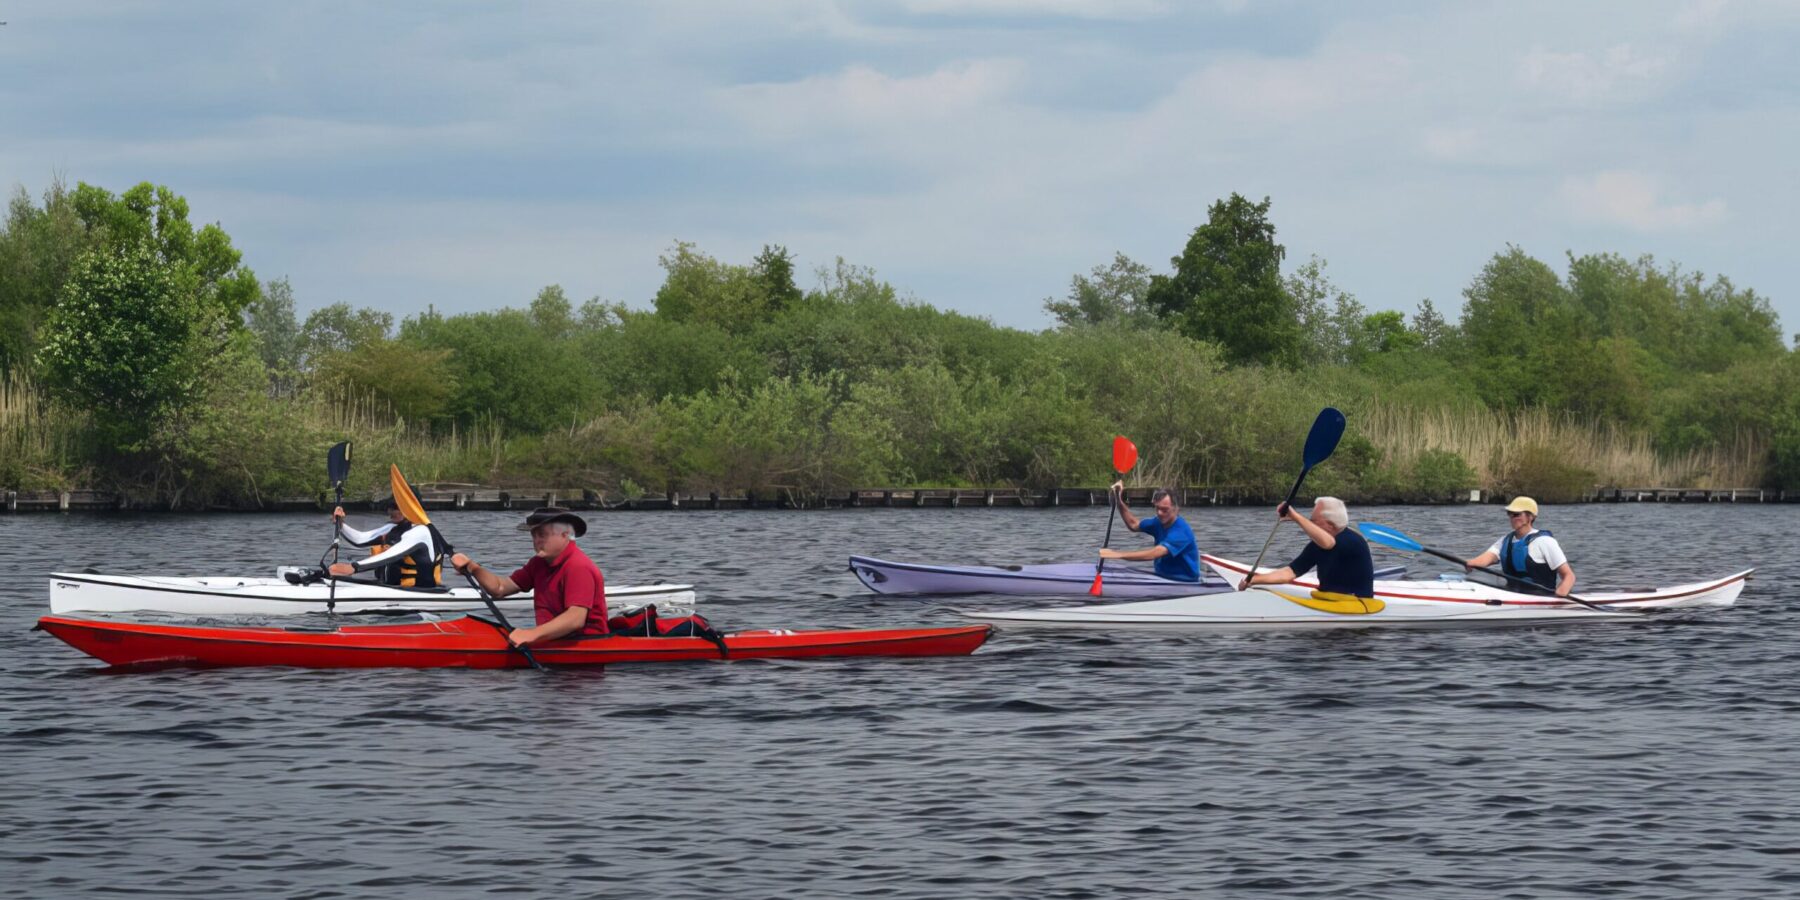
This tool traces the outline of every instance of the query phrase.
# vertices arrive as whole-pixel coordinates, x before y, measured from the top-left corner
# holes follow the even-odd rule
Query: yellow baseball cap
[[[1520,496],[1513,499],[1510,504],[1505,507],[1506,511],[1511,512],[1526,512],[1536,516],[1539,512],[1538,505],[1532,498],[1524,496]]]

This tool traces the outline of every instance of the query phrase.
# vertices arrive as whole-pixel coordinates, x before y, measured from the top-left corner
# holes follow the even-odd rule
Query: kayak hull
[[[1585,609],[1577,604],[1548,595],[1523,593],[1472,581],[1416,581],[1384,579],[1378,574],[1374,587],[1375,598],[1390,602],[1423,601],[1467,605],[1562,609],[1571,607]],[[1641,611],[1646,610],[1729,606],[1734,604],[1755,570],[1748,569],[1713,580],[1667,587],[1616,591],[1579,591],[1577,596],[1599,607]],[[1248,564],[1203,554],[1202,561],[1222,577],[1241,579],[1249,568]],[[1315,580],[1303,578],[1292,582],[1297,587],[1312,589],[1318,586]],[[1271,571],[1268,566],[1258,571]]]
[[[39,619],[39,627],[83,653],[115,666],[154,667],[453,668],[500,669],[530,666],[523,654],[509,647],[493,623],[473,617],[413,623],[327,627],[226,627],[105,620],[52,615]],[[849,657],[954,656],[971,654],[991,635],[990,625],[942,628],[837,630],[759,630],[725,635],[730,660]],[[609,664],[717,660],[722,657],[716,645],[700,637],[606,637],[551,642],[532,648],[537,660],[548,666],[604,666]]]
[[[184,615],[289,615],[327,612],[331,590],[329,583],[293,585],[280,578],[234,577],[175,577],[63,573],[52,573],[48,582],[51,613],[148,611]],[[416,589],[344,580],[337,583],[335,612],[343,614],[397,612],[455,612],[487,609],[477,592],[471,587]],[[608,604],[619,608],[652,604],[666,608],[692,608],[696,600],[692,585],[658,584],[641,586],[607,586]],[[531,612],[532,596],[527,592],[496,601],[504,612]]]
[[[1112,631],[1127,629],[1168,630],[1235,630],[1399,627],[1420,628],[1642,620],[1643,616],[1631,612],[1595,611],[1580,607],[1498,606],[1454,604],[1431,601],[1387,601],[1378,612],[1358,614],[1336,613],[1310,608],[1287,598],[1281,590],[1259,588],[1163,600],[1045,609],[990,612],[959,610],[965,617],[1007,627],[1102,629]],[[1304,598],[1311,592],[1295,590],[1292,596]]]
[[[1088,595],[1096,573],[1096,561],[1007,566],[944,565],[888,561],[864,556],[850,556],[849,568],[870,591],[885,594],[945,595],[978,593],[1027,596]],[[1230,591],[1233,585],[1210,571],[1200,582],[1185,582],[1162,578],[1149,570],[1111,561],[1102,572],[1103,596],[1114,599],[1144,599],[1169,598]],[[1381,570],[1386,577],[1397,577],[1405,571],[1402,567]]]

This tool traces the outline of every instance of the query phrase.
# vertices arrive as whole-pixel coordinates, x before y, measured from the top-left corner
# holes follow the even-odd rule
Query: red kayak
[[[159,624],[50,615],[40,618],[39,627],[86,654],[113,665],[222,667],[227,666],[286,666],[316,668],[517,668],[530,666],[524,655],[509,646],[493,623],[475,617],[402,624],[348,625],[339,627],[275,626],[237,627]],[[991,625],[945,628],[838,630],[763,630],[724,634],[729,659],[969,655],[991,635]],[[702,637],[608,637],[562,640],[532,646],[536,658],[545,665],[588,666],[627,663],[721,659],[720,647]]]

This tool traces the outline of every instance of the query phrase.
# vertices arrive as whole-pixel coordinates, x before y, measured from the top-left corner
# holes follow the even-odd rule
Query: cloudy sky
[[[1333,280],[1372,307],[1410,309],[1423,297],[1450,311],[1485,260],[1511,242],[1560,268],[1565,251],[1647,254],[1751,287],[1773,300],[1788,330],[1800,329],[1795,210],[1800,204],[1800,3],[1735,1],[1566,3],[998,0],[317,3],[0,1],[0,178],[36,194],[57,175],[118,190],[148,179],[188,196],[198,220],[221,222],[262,278],[289,276],[302,310],[340,301],[406,312],[522,306],[543,285],[645,306],[662,278],[656,258],[678,239],[728,261],[747,261],[766,242],[787,245],[806,272],[844,256],[924,301],[1032,329],[1048,325],[1040,303],[1119,251],[1164,271],[1211,202],[1231,193],[1267,197],[1291,265],[1319,255]]]

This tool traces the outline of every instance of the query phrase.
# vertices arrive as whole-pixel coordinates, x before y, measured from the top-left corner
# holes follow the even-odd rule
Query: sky
[[[38,196],[55,178],[121,190],[147,180],[187,196],[195,221],[221,223],[260,278],[288,277],[301,312],[339,301],[406,314],[525,306],[542,286],[647,308],[663,276],[658,259],[680,240],[724,261],[746,263],[767,243],[788,247],[804,274],[845,258],[921,301],[1032,330],[1053,324],[1041,304],[1120,252],[1164,272],[1212,203],[1233,193],[1268,199],[1290,269],[1316,255],[1334,283],[1374,309],[1412,310],[1425,297],[1454,318],[1463,290],[1488,259],[1513,244],[1562,271],[1568,253],[1644,254],[1756,290],[1800,331],[1800,276],[1793,263],[1800,180],[1800,2],[1314,2],[1223,0],[770,0],[766,2],[139,2],[0,0],[0,181]]]

